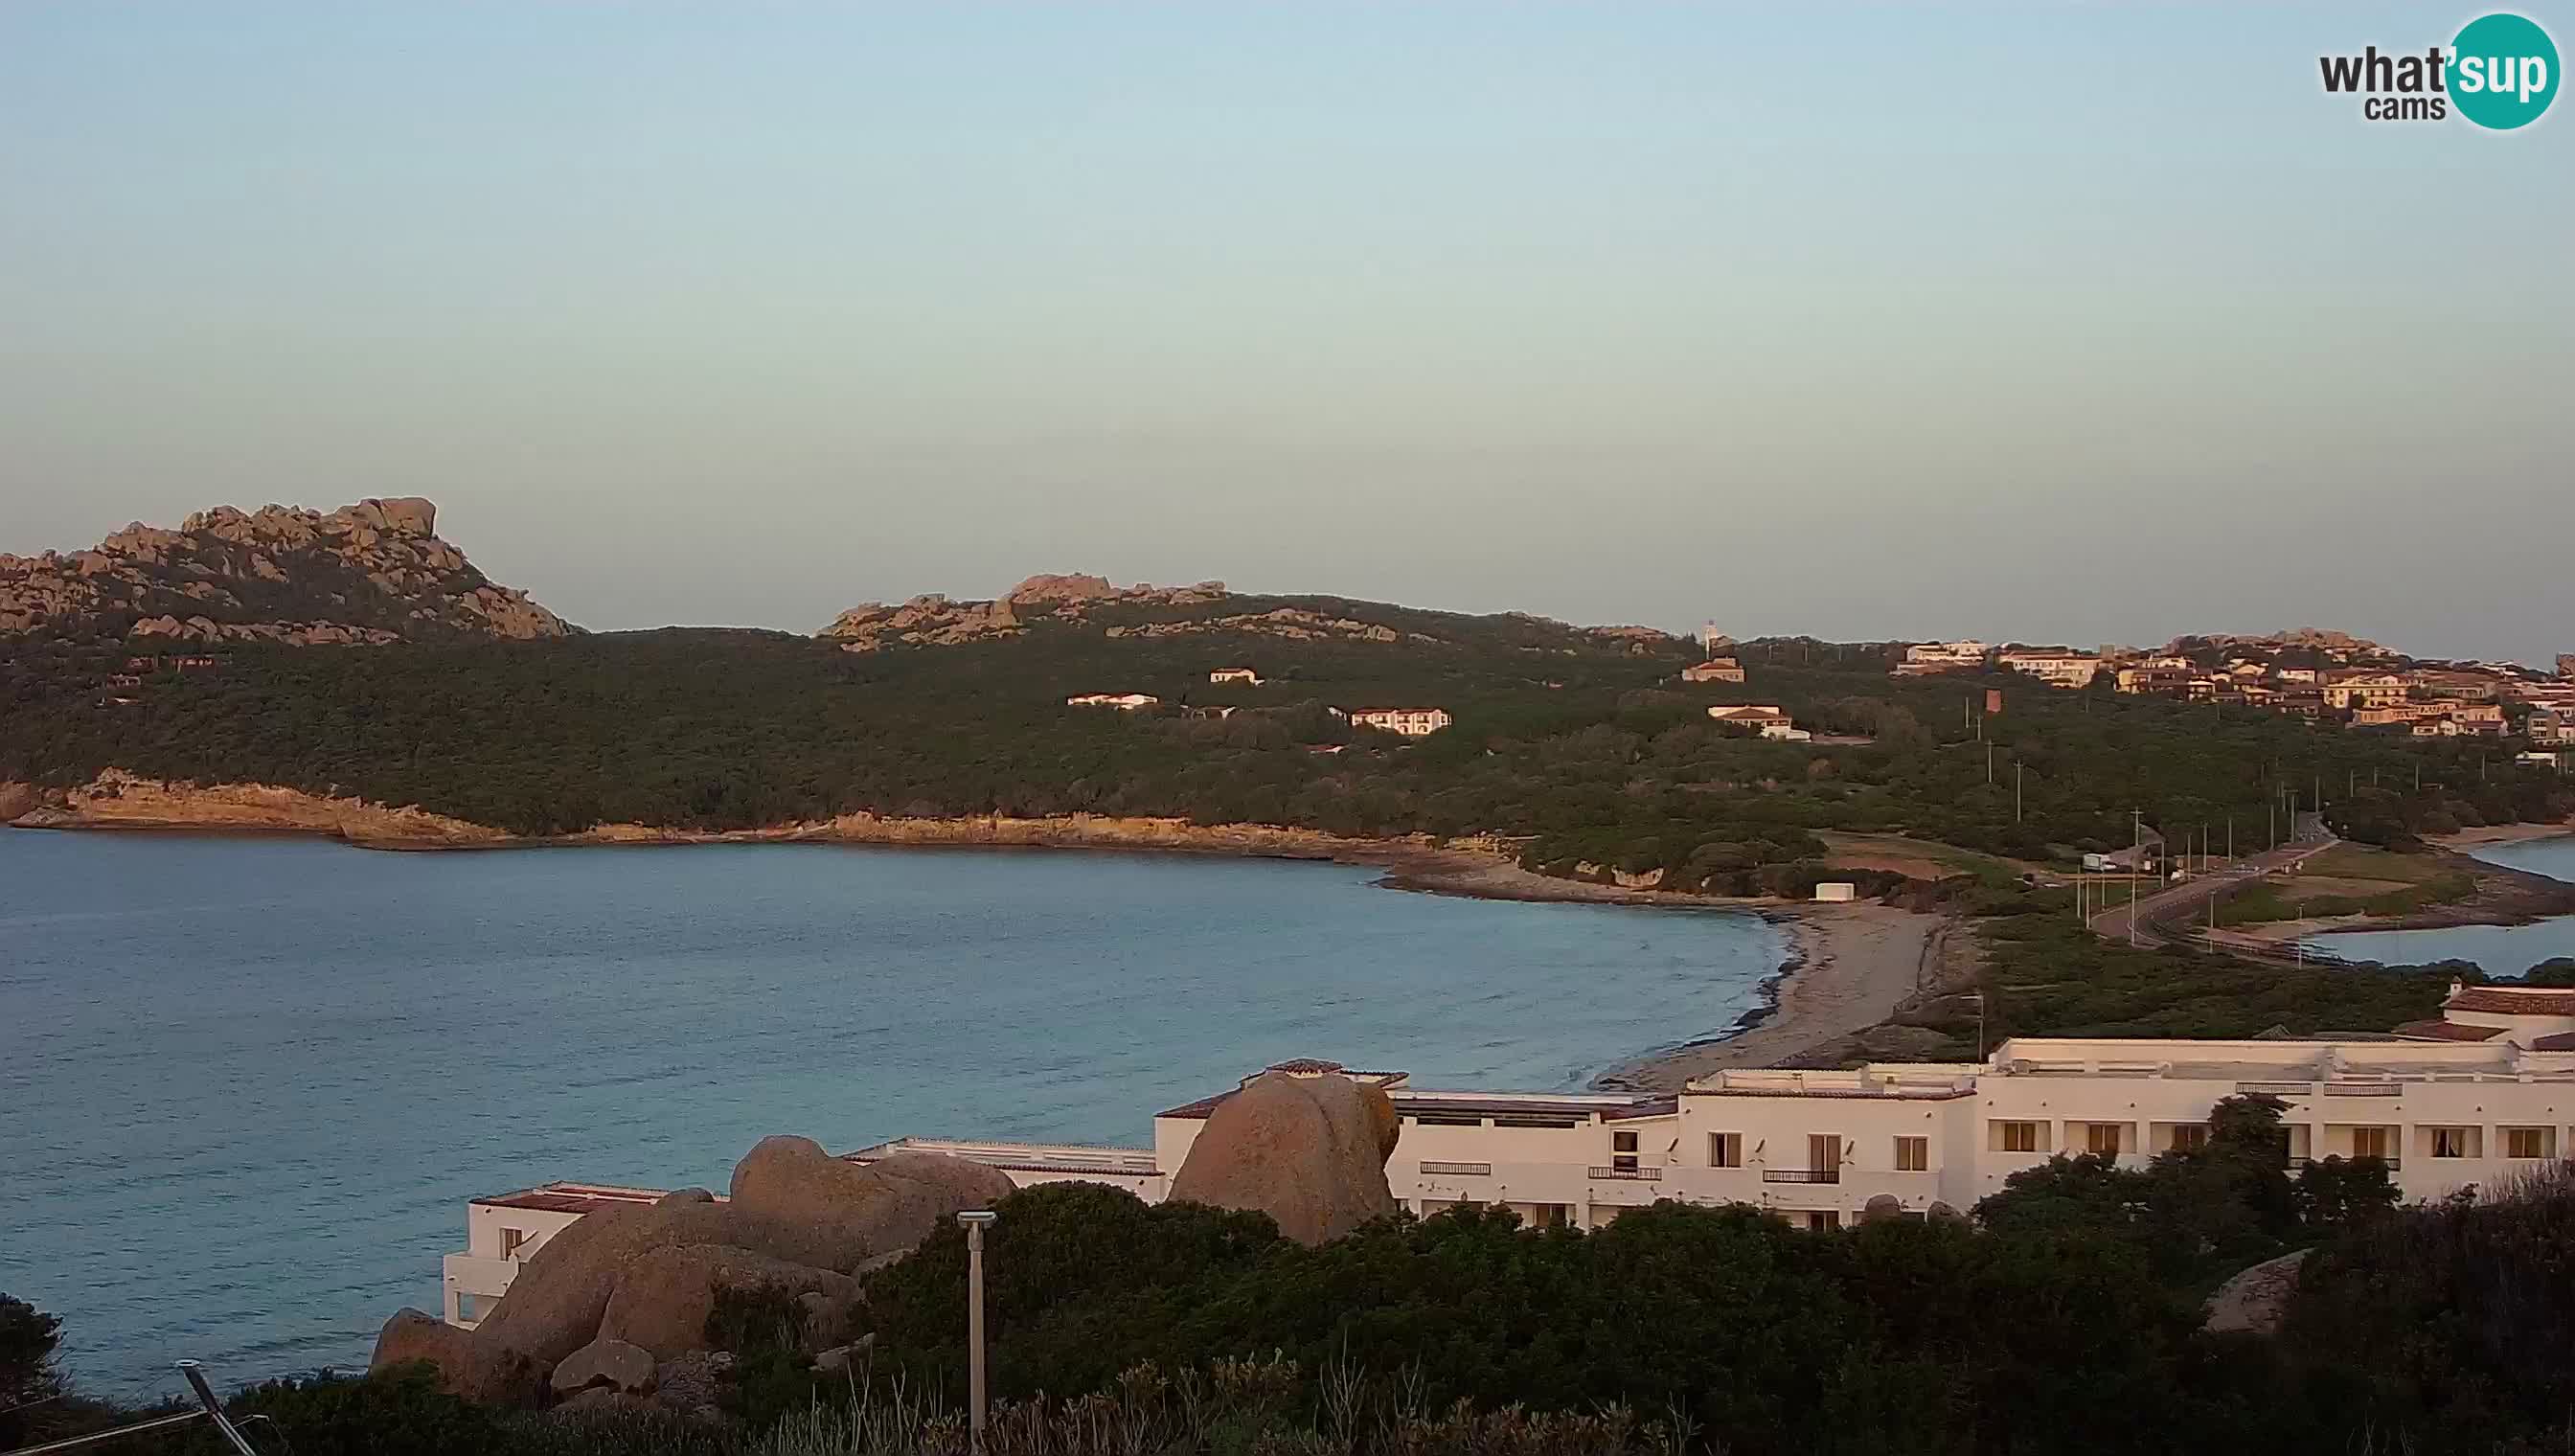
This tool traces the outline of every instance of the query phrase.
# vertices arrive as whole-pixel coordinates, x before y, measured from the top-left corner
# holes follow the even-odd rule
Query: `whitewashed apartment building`
[[[1664,1200],[1753,1206],[1812,1229],[1848,1225],[1872,1205],[1919,1217],[1941,1204],[1960,1212],[2056,1154],[2102,1153],[2134,1167],[2169,1149],[2204,1145],[2210,1111],[2226,1097],[2263,1092],[2283,1102],[2289,1164],[2328,1157],[2379,1156],[2407,1201],[2438,1198],[2471,1185],[2488,1187],[2575,1151],[2575,990],[2453,986],[2442,1016],[2375,1038],[2225,1040],[2010,1038],[1981,1063],[1874,1063],[1847,1070],[1733,1069],[1691,1082],[1675,1096],[1417,1089],[1403,1072],[1347,1071],[1328,1061],[1295,1060],[1269,1069],[1292,1075],[1342,1073],[1383,1087],[1401,1119],[1398,1143],[1385,1169],[1392,1194],[1407,1209],[1424,1215],[1465,1202],[1509,1206],[1529,1223],[1602,1227],[1626,1210]],[[999,1166],[1023,1186],[1069,1180],[1102,1181],[1157,1202],[1226,1092],[1157,1114],[1150,1149],[903,1138],[845,1155],[862,1163],[902,1149],[946,1152]],[[472,1202],[467,1251],[447,1257],[447,1319],[471,1324],[542,1241],[593,1208],[656,1198],[656,1191],[562,1183]]]

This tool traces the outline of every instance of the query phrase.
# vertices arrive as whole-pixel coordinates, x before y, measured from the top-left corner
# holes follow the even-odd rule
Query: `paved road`
[[[2134,939],[2140,944],[2157,944],[2189,935],[2193,927],[2204,923],[2210,899],[2222,899],[2270,875],[2294,868],[2315,854],[2341,841],[2326,828],[2320,814],[2305,813],[2298,815],[2292,839],[2276,847],[2141,896],[2134,904]],[[2123,901],[2089,918],[2088,923],[2095,932],[2114,939],[2131,939],[2131,906]]]

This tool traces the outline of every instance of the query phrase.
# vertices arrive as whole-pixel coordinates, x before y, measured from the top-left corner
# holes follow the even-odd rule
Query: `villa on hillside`
[[[1424,736],[1450,727],[1453,721],[1445,710],[1436,708],[1403,708],[1399,709],[1351,709],[1346,716],[1348,723],[1409,736]]]
[[[2035,678],[2053,687],[2072,690],[2086,689],[2102,669],[2101,661],[2096,657],[2057,650],[2011,650],[2001,653],[1997,661],[2001,669]]]
[[[1130,712],[1158,706],[1160,701],[1157,697],[1136,693],[1120,694],[1092,694],[1071,696],[1066,701],[1069,707],[1104,707]]]
[[[1729,657],[1712,657],[1704,662],[1684,668],[1679,676],[1686,683],[1714,683],[1741,684],[1746,681],[1746,674],[1736,658]]]
[[[1707,709],[1708,717],[1723,727],[1754,728],[1765,739],[1796,741],[1811,740],[1811,732],[1795,728],[1790,716],[1774,705],[1747,705],[1737,706],[1717,705]]]
[[[1331,1061],[1293,1060],[1268,1069],[1288,1075],[1345,1074],[1383,1089],[1399,1117],[1398,1141],[1385,1169],[1392,1197],[1416,1215],[1469,1203],[1510,1207],[1529,1223],[1601,1228],[1626,1210],[1662,1201],[1748,1205],[1809,1229],[1843,1226],[1872,1210],[1919,1218],[1939,1206],[1962,1211],[2058,1153],[2099,1155],[2134,1168],[2161,1153],[2205,1147],[2211,1111],[2229,1096],[2265,1095],[2281,1102],[2290,1168],[2321,1158],[2380,1158],[2409,1202],[2492,1185],[2575,1151],[2575,990],[2451,984],[2441,1017],[2378,1034],[2245,1040],[2012,1037],[1974,1063],[1869,1063],[1850,1070],[1732,1069],[1690,1082],[1676,1095],[1416,1088],[1402,1071],[1348,1071]],[[1021,1186],[1072,1180],[1102,1182],[1158,1202],[1228,1089],[1154,1115],[1150,1148],[900,1138],[844,1155],[861,1164],[905,1150],[951,1153],[1003,1169]],[[653,1201],[658,1191],[557,1182],[468,1204],[468,1248],[446,1259],[446,1319],[471,1325],[543,1242],[590,1210]]]
[[[1982,670],[1992,650],[1988,644],[1971,640],[1962,640],[1957,642],[1921,644],[1908,647],[1905,657],[1894,670],[1896,676],[1917,676]]]
[[[1234,684],[1257,687],[1264,683],[1253,668],[1223,668],[1212,671],[1208,677],[1211,684],[1221,685]]]

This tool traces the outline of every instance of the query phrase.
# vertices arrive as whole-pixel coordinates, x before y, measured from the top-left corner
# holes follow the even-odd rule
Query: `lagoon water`
[[[2575,916],[2559,916],[2520,925],[2480,925],[2417,930],[2340,932],[2310,937],[2309,943],[2349,959],[2377,961],[2393,965],[2425,964],[2454,959],[2474,962],[2491,974],[2517,976],[2541,961],[2575,954]],[[2575,883],[2575,835],[2482,846],[2472,851],[2477,857]]]
[[[87,1390],[133,1398],[176,1393],[170,1361],[195,1356],[224,1382],[363,1362],[377,1325],[401,1304],[437,1309],[440,1255],[461,1245],[466,1199],[553,1179],[722,1187],[733,1160],[763,1134],[798,1131],[840,1150],[907,1133],[1146,1143],[1152,1114],[1293,1054],[1411,1070],[1417,1083],[1564,1090],[1628,1055],[1732,1025],[1783,956],[1778,930],[1748,914],[1472,901],[1376,890],[1369,870],[1333,865],[1149,855],[781,846],[375,853],[312,840],[0,832],[0,1289],[66,1318],[65,1366]]]

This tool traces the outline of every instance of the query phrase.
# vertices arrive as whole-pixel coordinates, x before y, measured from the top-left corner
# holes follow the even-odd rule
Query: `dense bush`
[[[2308,1261],[2283,1334],[2318,1361],[2367,1372],[2368,1380],[2354,1383],[2355,1417],[2385,1429],[2422,1433],[2419,1450],[2486,1451],[2545,1433],[2562,1436],[2575,1409],[2575,1367],[2565,1356],[2575,1345],[2575,1174],[2558,1164],[2488,1198],[2466,1195],[2365,1223]]]

